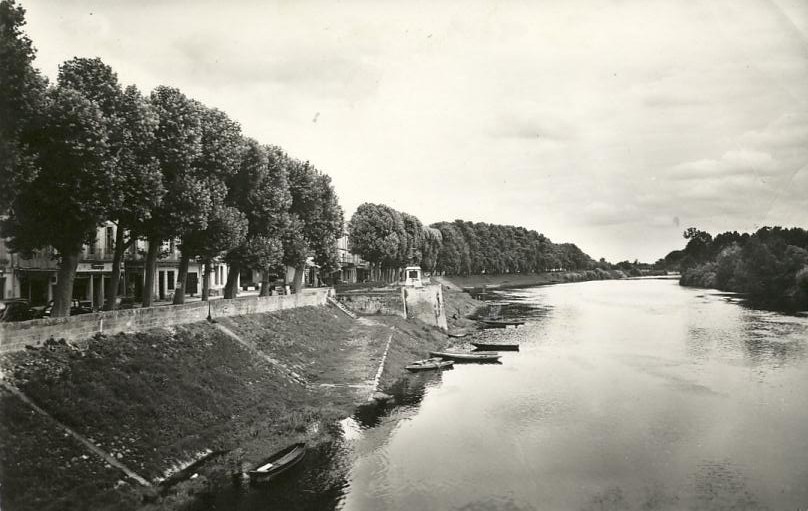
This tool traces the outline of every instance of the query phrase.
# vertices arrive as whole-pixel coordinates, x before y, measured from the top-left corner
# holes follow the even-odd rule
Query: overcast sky
[[[456,2],[210,1],[18,0],[27,10],[27,31],[38,50],[37,66],[53,79],[61,62],[75,56],[100,57],[115,69],[124,84],[134,83],[146,93],[159,84],[171,85],[238,120],[247,135],[279,146],[331,175],[348,219],[360,202],[384,203],[417,216],[425,223],[457,219],[521,225],[538,230],[557,242],[573,241],[594,258],[654,260],[685,244],[680,233],[690,225],[711,231],[753,230],[762,225],[808,226],[808,2],[801,0],[584,1],[580,0]]]

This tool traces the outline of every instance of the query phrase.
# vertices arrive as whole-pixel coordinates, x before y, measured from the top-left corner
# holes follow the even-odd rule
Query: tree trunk
[[[70,315],[70,311],[72,300],[73,286],[79,257],[80,249],[75,249],[69,253],[61,253],[61,259],[57,275],[58,280],[54,294],[54,304],[51,313],[51,317],[66,317]]]
[[[120,222],[117,227],[112,266],[112,271],[109,288],[107,290],[106,302],[104,306],[104,310],[108,311],[117,309],[117,299],[120,282],[120,273],[124,252],[131,242],[124,245],[124,230]]]
[[[224,299],[230,299],[238,297],[238,288],[237,284],[240,271],[240,264],[235,262],[230,264],[228,268],[228,275],[227,280],[224,291]]]
[[[144,281],[142,307],[151,307],[154,293],[154,282],[155,278],[157,257],[159,253],[160,241],[159,237],[150,237],[148,240],[148,246],[146,260],[144,270]]]
[[[299,293],[303,288],[305,266],[305,262],[295,267],[295,271],[293,283],[293,287],[294,293]]]
[[[261,272],[262,278],[260,292],[260,296],[270,296],[271,292],[271,289],[268,272]]]
[[[173,304],[184,304],[185,302],[186,287],[189,263],[190,261],[190,257],[185,251],[181,251],[180,262],[178,273],[178,279],[175,288],[175,292],[173,300]]]
[[[208,301],[209,297],[210,289],[210,279],[211,267],[212,265],[210,261],[205,261],[204,266],[204,272],[202,292],[201,299],[203,301]]]

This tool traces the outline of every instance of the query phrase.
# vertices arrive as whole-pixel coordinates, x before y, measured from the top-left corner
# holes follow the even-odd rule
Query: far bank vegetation
[[[808,309],[808,231],[800,228],[764,227],[753,233],[724,232],[713,237],[710,233],[690,227],[684,234],[687,244],[683,250],[671,252],[660,262],[668,268],[681,270],[681,285],[712,288],[724,291],[744,293],[756,302],[781,308],[801,310]]]
[[[371,280],[390,282],[396,280],[401,269],[410,264],[419,264],[425,271],[454,276],[520,274],[540,273],[556,270],[586,272],[586,279],[599,279],[626,276],[618,268],[602,259],[596,261],[572,243],[554,243],[542,234],[522,227],[456,220],[452,222],[438,222],[426,227],[417,217],[382,204],[363,203],[356,211],[348,224],[349,248],[371,264]]]

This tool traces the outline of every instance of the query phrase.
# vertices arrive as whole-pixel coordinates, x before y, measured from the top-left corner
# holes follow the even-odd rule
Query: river
[[[264,488],[229,489],[204,499],[202,509],[295,509],[363,511],[380,510],[527,510],[808,509],[808,318],[746,308],[736,297],[716,292],[679,287],[674,280],[642,279],[557,285],[490,293],[486,298],[500,304],[506,316],[528,318],[526,326],[477,334],[491,340],[521,342],[520,353],[504,353],[500,365],[459,365],[447,372],[406,377],[395,390],[397,406],[384,408],[366,407],[344,423],[342,439],[311,452],[294,472]]]

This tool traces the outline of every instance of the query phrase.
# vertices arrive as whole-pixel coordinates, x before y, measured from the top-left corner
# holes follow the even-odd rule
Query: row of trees
[[[423,225],[417,217],[401,212],[382,204],[363,203],[357,208],[348,225],[349,247],[352,253],[358,254],[371,264],[371,278],[375,280],[395,280],[399,269],[411,263],[419,264],[428,269],[435,267],[442,240],[441,232],[437,229]]]
[[[415,217],[384,205],[367,203],[360,205],[348,226],[350,250],[370,262],[374,279],[392,280],[400,268],[412,263],[418,264],[428,271],[435,271],[451,275],[492,274],[541,272],[553,269],[580,270],[592,269],[600,266],[574,244],[555,244],[540,233],[520,227],[463,221],[441,222],[426,227]]]
[[[681,285],[715,288],[720,290],[746,293],[754,300],[782,307],[797,309],[808,309],[808,231],[798,228],[764,227],[753,233],[724,232],[714,237],[707,232],[692,228],[685,231],[684,237],[689,241],[683,250],[671,252],[663,261],[671,267],[678,267],[682,273]]]
[[[267,280],[284,265],[295,266],[295,288],[300,287],[306,258],[311,254],[326,272],[336,268],[336,240],[342,233],[343,215],[329,177],[308,163],[296,160],[277,147],[264,145],[243,135],[238,124],[221,111],[187,97],[178,89],[160,85],[145,98],[135,86],[122,87],[112,69],[99,59],[75,58],[60,66],[56,84],[51,85],[32,65],[35,49],[23,30],[24,10],[11,0],[0,1],[0,158],[0,214],[3,218],[0,230],[12,249],[25,255],[49,246],[54,248],[60,263],[52,315],[68,315],[77,265],[83,246],[94,239],[97,227],[107,220],[117,224],[112,276],[105,308],[114,308],[123,253],[137,238],[149,241],[145,264],[144,307],[151,304],[156,265],[164,240],[180,239],[181,257],[174,303],[182,303],[189,261],[204,263],[203,298],[207,298],[211,262],[222,255],[231,266],[224,297],[236,295],[236,279],[241,268],[258,269],[264,276],[263,293],[268,292]]]

